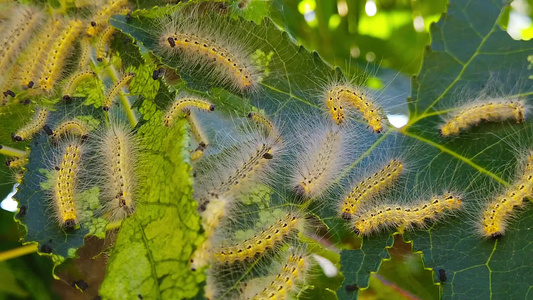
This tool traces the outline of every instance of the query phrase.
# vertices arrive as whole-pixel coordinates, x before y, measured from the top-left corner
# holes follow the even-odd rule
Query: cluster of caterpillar
[[[3,28],[0,38],[2,45],[0,55],[0,65],[4,74],[0,80],[1,104],[6,105],[18,99],[18,95],[25,96],[53,95],[58,87],[63,88],[66,101],[70,98],[77,85],[88,79],[90,72],[82,73],[86,76],[74,76],[62,85],[61,80],[69,75],[66,70],[73,57],[79,57],[78,64],[81,70],[86,70],[89,61],[93,60],[91,49],[93,44],[97,44],[97,58],[102,58],[113,34],[113,29],[108,29],[99,34],[99,28],[109,28],[108,19],[114,14],[121,12],[129,5],[127,1],[104,0],[91,3],[93,15],[88,18],[94,22],[88,21],[84,18],[71,18],[57,14],[52,15],[47,12],[52,10],[45,5],[33,5],[6,3],[0,4],[1,9],[6,12],[7,19],[3,21]],[[96,21],[99,25],[91,26]],[[68,6],[73,4],[61,3]],[[85,9],[83,15],[88,14]]]
[[[94,128],[76,117],[71,119],[59,120],[53,129],[48,129],[51,143],[52,163],[50,170],[52,177],[52,188],[49,193],[51,205],[55,213],[58,224],[65,229],[74,230],[85,222],[80,218],[82,214],[79,194],[94,185],[101,187],[100,198],[102,209],[94,212],[103,216],[111,222],[121,220],[135,212],[136,204],[136,192],[137,182],[136,177],[137,147],[138,143],[135,136],[127,126],[114,122],[104,128]],[[100,167],[97,171],[79,167],[86,161],[96,161]],[[92,178],[97,180],[88,182],[86,178]],[[82,173],[87,176],[80,180]]]
[[[198,145],[190,154],[196,174],[194,191],[207,240],[198,246],[190,261],[190,268],[196,271],[210,264],[216,266],[215,272],[273,255],[279,255],[290,242],[301,246],[302,241],[290,238],[303,231],[304,215],[300,212],[289,212],[268,226],[258,226],[252,237],[225,244],[215,239],[217,230],[226,219],[239,218],[240,201],[262,184],[273,190],[277,188],[272,180],[279,158],[284,151],[287,139],[268,115],[252,111],[246,116],[255,125],[239,131],[231,144],[219,137],[213,140],[202,124],[202,112],[214,112],[214,105],[203,98],[179,93],[164,115],[161,126],[172,128],[178,118],[185,118]],[[9,81],[20,67],[15,55],[29,43],[35,43],[36,58],[25,66],[18,84],[21,89],[37,88],[51,93],[64,74],[67,59],[78,41],[83,49],[80,55],[79,67],[84,70],[90,59],[92,42],[97,41],[96,60],[101,62],[109,53],[108,45],[114,33],[108,22],[109,16],[128,9],[128,1],[112,0],[100,5],[91,19],[47,19],[44,12],[35,10],[31,18],[22,13],[9,32],[9,37],[17,37],[16,42],[5,40],[0,64],[9,75],[1,81],[3,88],[13,83]],[[289,194],[306,200],[322,198],[338,180],[351,161],[353,140],[346,116],[353,112],[362,116],[366,125],[379,134],[387,125],[384,112],[377,101],[359,86],[347,83],[336,83],[327,87],[320,95],[329,114],[328,120],[313,119],[314,126],[301,125],[303,140],[293,152],[296,162],[290,171]],[[159,51],[171,59],[178,59],[181,68],[205,75],[205,83],[214,83],[245,94],[257,88],[261,81],[260,68],[254,64],[249,47],[238,43],[238,39],[205,21],[196,18],[197,10],[184,13],[180,11],[165,21],[159,36]],[[351,224],[357,234],[366,236],[388,227],[412,228],[425,226],[428,221],[435,221],[462,208],[463,197],[452,193],[432,196],[429,201],[417,201],[410,204],[371,204],[370,200],[392,188],[404,170],[404,160],[392,159],[378,170],[354,183],[342,201],[339,215]],[[47,125],[48,110],[40,109],[32,121],[12,135],[15,141],[29,140],[42,129],[48,133],[58,149],[57,164],[52,171],[54,182],[51,193],[59,225],[67,230],[82,223],[77,198],[80,165],[92,132],[84,122],[74,118],[58,123],[52,130]],[[134,213],[136,206],[136,162],[137,155],[135,134],[128,128],[113,124],[96,137],[103,171],[101,200],[104,204],[104,215],[111,221],[122,219]],[[309,256],[301,251],[290,251],[278,271],[269,277],[260,277],[246,283],[241,294],[252,299],[282,299],[294,295],[304,281],[309,268]],[[443,136],[455,135],[482,121],[525,120],[527,106],[523,100],[496,100],[460,108],[462,112],[451,116],[440,129]],[[520,206],[524,197],[531,196],[531,156],[524,175],[503,194],[488,205],[483,217],[484,233],[496,238],[503,234],[507,220],[515,207]],[[79,84],[98,75],[91,70],[72,75],[62,88],[63,100],[71,100]],[[102,110],[109,111],[120,92],[136,75],[129,72],[114,84],[106,94]],[[26,41],[23,37],[36,32],[40,24],[46,24],[33,41]],[[206,295],[213,298],[216,293],[211,291],[213,277],[207,280]],[[23,165],[24,159],[9,161],[10,167]],[[3,89],[5,96],[15,97],[16,93],[10,89]],[[154,81],[161,76],[160,70],[153,72]],[[211,158],[202,171],[200,162]],[[244,9],[249,1],[241,1],[238,6]],[[84,34],[94,37],[90,41]],[[209,276],[221,276],[211,272]],[[66,137],[66,142],[57,144]]]

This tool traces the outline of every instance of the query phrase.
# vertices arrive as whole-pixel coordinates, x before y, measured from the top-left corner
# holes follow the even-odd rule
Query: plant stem
[[[0,262],[15,258],[29,254],[37,252],[38,248],[38,244],[29,244],[17,248],[8,250],[6,251],[0,252]]]
[[[131,105],[128,99],[124,94],[124,90],[122,87],[121,90],[118,94],[123,108],[125,112],[129,122],[132,128],[136,126],[138,122],[138,120],[136,116],[131,108]],[[107,73],[112,80],[113,82],[117,82],[119,80],[118,73],[114,66],[112,65],[111,65],[107,68],[106,69]]]
[[[27,155],[27,153],[26,151],[17,149],[2,145],[0,145],[0,154],[2,154],[8,156],[19,157],[23,157]]]

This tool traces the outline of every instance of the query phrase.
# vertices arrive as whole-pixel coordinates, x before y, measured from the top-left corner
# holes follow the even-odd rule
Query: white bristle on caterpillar
[[[493,99],[483,100],[481,101],[477,100],[472,103],[467,104],[457,108],[456,112],[452,113],[445,117],[444,122],[439,129],[441,135],[447,137],[457,135],[466,130],[483,122],[501,122],[507,120],[513,120],[517,123],[524,122],[528,108],[524,100],[518,99],[495,98]]]
[[[214,167],[198,177],[195,183],[195,195],[196,199],[209,199],[215,197],[233,197],[246,192],[249,188],[253,188],[257,183],[268,184],[271,180],[272,172],[275,166],[280,160],[282,153],[283,146],[279,139],[275,138],[266,138],[255,132],[247,132],[235,144],[230,147],[233,151],[229,153],[223,153]]]
[[[296,155],[296,163],[291,180],[291,185],[297,194],[306,198],[316,198],[324,194],[328,189],[333,181],[343,170],[349,163],[347,145],[348,135],[344,129],[319,122],[318,125],[306,127],[307,133],[302,140],[299,151]]]
[[[518,210],[524,206],[523,200],[527,197],[531,198],[533,195],[533,152],[530,151],[529,154],[525,160],[525,167],[519,168],[522,170],[516,180],[500,194],[495,197],[488,202],[482,211],[482,215],[481,220],[478,225],[479,231],[482,236],[496,239],[501,237],[506,231],[508,222]]]
[[[353,229],[356,234],[363,236],[367,236],[380,231],[386,228],[395,228],[399,226],[407,229],[411,229],[424,226],[428,220],[433,221],[441,219],[445,216],[462,209],[462,200],[460,196],[452,193],[446,193],[442,195],[433,195],[429,201],[418,201],[408,204],[380,204],[362,209],[353,217]]]
[[[350,220],[354,214],[358,211],[360,207],[380,193],[390,188],[400,176],[404,168],[404,162],[400,159],[392,159],[376,172],[364,178],[353,186],[351,190],[343,199],[341,203],[340,212],[341,217],[346,220]]]
[[[127,126],[118,124],[114,124],[103,133],[99,145],[102,169],[104,173],[102,185],[102,196],[104,204],[104,209],[106,217],[112,221],[122,219],[130,215],[135,211],[136,205],[136,171],[137,154],[137,144],[135,136]]]
[[[63,144],[61,148],[63,151],[59,153],[54,159],[56,162],[55,171],[53,179],[52,197],[56,218],[59,224],[65,228],[73,228],[80,223],[79,209],[80,205],[76,196],[79,177],[79,172],[81,168],[83,149],[80,141],[72,140]]]
[[[214,248],[212,251],[212,257],[213,263],[220,264],[228,264],[249,262],[253,259],[260,257],[276,249],[299,231],[303,229],[304,218],[296,212],[291,212],[278,219],[271,225],[255,233],[253,237],[245,240],[228,242],[229,241],[223,241],[222,245]]]
[[[346,116],[353,111],[360,115],[366,122],[368,126],[376,133],[381,133],[387,125],[387,118],[384,110],[374,97],[364,88],[346,81],[334,82],[330,84],[324,89],[322,97],[330,116],[336,124],[340,125],[345,123]]]
[[[24,126],[11,135],[14,141],[24,141],[30,139],[42,129],[45,127],[49,114],[49,110],[43,108],[39,108],[36,112],[34,117],[32,121],[28,124]]]
[[[207,20],[198,17],[199,11],[185,12],[179,11],[169,18],[162,19],[159,34],[159,52],[168,57],[178,56],[180,65],[177,69],[206,71],[209,78],[218,84],[227,85],[241,92],[247,92],[255,89],[260,80],[258,68],[254,65],[250,51],[241,41],[237,41],[229,32],[230,28],[221,28],[215,19]]]
[[[240,299],[260,300],[265,299],[291,299],[291,296],[295,296],[301,288],[304,283],[308,280],[310,268],[314,263],[313,259],[307,254],[305,250],[291,247],[287,252],[280,255],[280,261],[275,263],[271,271],[269,276],[255,278],[242,284]]]

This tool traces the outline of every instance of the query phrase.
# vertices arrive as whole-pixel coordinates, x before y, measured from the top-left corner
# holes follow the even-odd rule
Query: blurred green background
[[[398,107],[402,107],[409,92],[409,76],[416,74],[421,66],[424,47],[430,43],[429,28],[432,22],[436,22],[445,10],[447,1],[441,0],[315,0],[290,1],[276,0],[269,2],[261,0],[253,0],[247,9],[267,5],[273,20],[309,50],[316,50],[322,58],[332,65],[339,66],[350,74],[364,68],[382,80],[372,87],[390,86],[399,91],[395,101]],[[32,254],[7,260],[1,258],[5,251],[21,247],[19,240],[23,229],[14,222],[12,210],[16,209],[16,204],[7,199],[1,203],[0,218],[0,293],[0,299],[93,299],[104,275],[106,258],[100,252],[105,242],[90,240],[80,252],[81,259],[69,262],[56,272],[62,280],[53,280],[52,275],[52,263],[50,258]],[[433,284],[433,273],[423,269],[420,254],[411,254],[411,245],[403,242],[400,236],[396,236],[394,247],[388,250],[392,259],[382,263],[379,273],[371,275],[370,288],[359,292],[360,299],[439,299],[439,287]],[[533,0],[515,0],[510,5],[507,13],[502,20],[502,25],[514,39],[529,39],[533,37],[533,26],[531,20],[533,16]],[[85,282],[78,282],[78,278],[84,278]]]

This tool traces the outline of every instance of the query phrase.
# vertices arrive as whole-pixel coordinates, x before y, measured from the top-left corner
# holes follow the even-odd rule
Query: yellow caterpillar
[[[88,79],[96,76],[96,74],[92,71],[85,71],[76,74],[69,80],[65,86],[63,94],[63,100],[68,101],[72,99],[72,95],[73,95],[78,85],[82,82]]]
[[[175,100],[167,111],[164,117],[164,122],[165,126],[170,127],[172,126],[176,118],[181,114],[186,116],[190,112],[190,108],[194,107],[201,110],[208,111],[214,111],[215,107],[213,104],[203,99],[195,97],[180,97]]]
[[[66,26],[65,28],[53,43],[46,60],[44,70],[39,81],[40,88],[46,91],[50,91],[59,78],[61,77],[63,68],[66,63],[67,59],[71,52],[71,47],[81,31],[83,22],[80,20],[71,20]]]
[[[274,124],[264,115],[256,112],[249,112],[248,114],[248,118],[249,118],[258,124],[260,124],[264,127],[266,135],[268,136],[272,136],[279,137],[280,135]]]
[[[505,232],[508,220],[512,217],[513,212],[518,208],[523,207],[523,202],[524,198],[533,196],[533,154],[530,154],[527,159],[526,167],[521,177],[503,193],[488,203],[485,209],[484,209],[481,222],[482,234],[487,237],[491,237],[495,239],[501,237]]]
[[[60,165],[58,168],[53,191],[56,212],[60,225],[66,228],[74,228],[79,222],[78,217],[77,206],[75,198],[75,191],[77,178],[77,174],[79,169],[79,165],[82,153],[82,149],[80,143],[72,142],[66,145]]]
[[[374,132],[379,133],[383,131],[386,120],[386,117],[383,112],[381,107],[372,99],[359,88],[347,85],[335,85],[326,91],[325,96],[326,105],[332,117],[337,124],[340,124],[344,122],[346,116],[345,111],[346,106],[350,105],[356,108],[362,115],[364,119],[368,122],[368,126],[372,128]]]
[[[456,135],[472,126],[476,125],[483,121],[486,122],[497,122],[509,119],[514,119],[517,123],[524,122],[526,111],[526,105],[523,100],[509,99],[495,99],[484,102],[471,104],[459,108],[457,113],[451,115],[440,128],[440,133],[444,136]]]
[[[51,136],[54,141],[57,141],[60,137],[68,134],[72,135],[76,135],[81,137],[86,138],[89,133],[89,131],[85,124],[78,120],[74,119],[72,120],[68,120],[63,122],[56,127],[52,132],[52,136]]]
[[[356,185],[354,186],[352,190],[344,200],[341,207],[341,214],[343,219],[350,220],[364,202],[383,191],[389,188],[396,180],[400,176],[403,169],[403,164],[401,161],[394,159],[389,162],[386,166],[374,174],[364,179]]]
[[[230,264],[237,262],[244,262],[254,258],[254,257],[264,255],[269,250],[273,249],[287,238],[288,236],[297,231],[301,222],[301,218],[294,214],[289,214],[284,217],[268,228],[260,232],[253,237],[240,243],[229,246],[216,249],[213,253],[213,260],[221,264],[227,263]]]
[[[309,258],[302,254],[295,253],[289,256],[282,268],[281,272],[275,275],[274,279],[260,292],[252,297],[246,299],[258,300],[275,299],[289,299],[289,296],[295,292],[300,284],[304,282],[306,272],[309,267]]]
[[[102,139],[100,148],[102,155],[102,165],[105,172],[105,187],[103,191],[105,202],[104,206],[108,219],[113,220],[117,220],[125,218],[134,212],[136,207],[135,188],[136,184],[135,175],[136,149],[136,143],[133,136],[126,127],[116,125],[112,125],[105,133]]]
[[[48,109],[39,109],[36,113],[34,118],[31,122],[20,129],[16,132],[12,134],[12,139],[15,141],[24,141],[30,139],[39,131],[45,126],[49,113]]]
[[[378,231],[385,227],[394,227],[401,226],[408,228],[415,226],[423,226],[427,220],[436,220],[442,217],[446,212],[461,209],[462,202],[459,197],[452,194],[446,194],[442,196],[435,196],[427,203],[416,203],[412,205],[401,205],[397,206],[381,205],[371,208],[355,216],[353,226],[354,230],[357,234],[365,236]]]
[[[105,98],[104,104],[103,105],[103,109],[104,111],[108,111],[115,97],[116,97],[120,90],[122,88],[128,84],[130,80],[131,80],[135,77],[135,73],[129,73],[120,79],[108,92]]]

